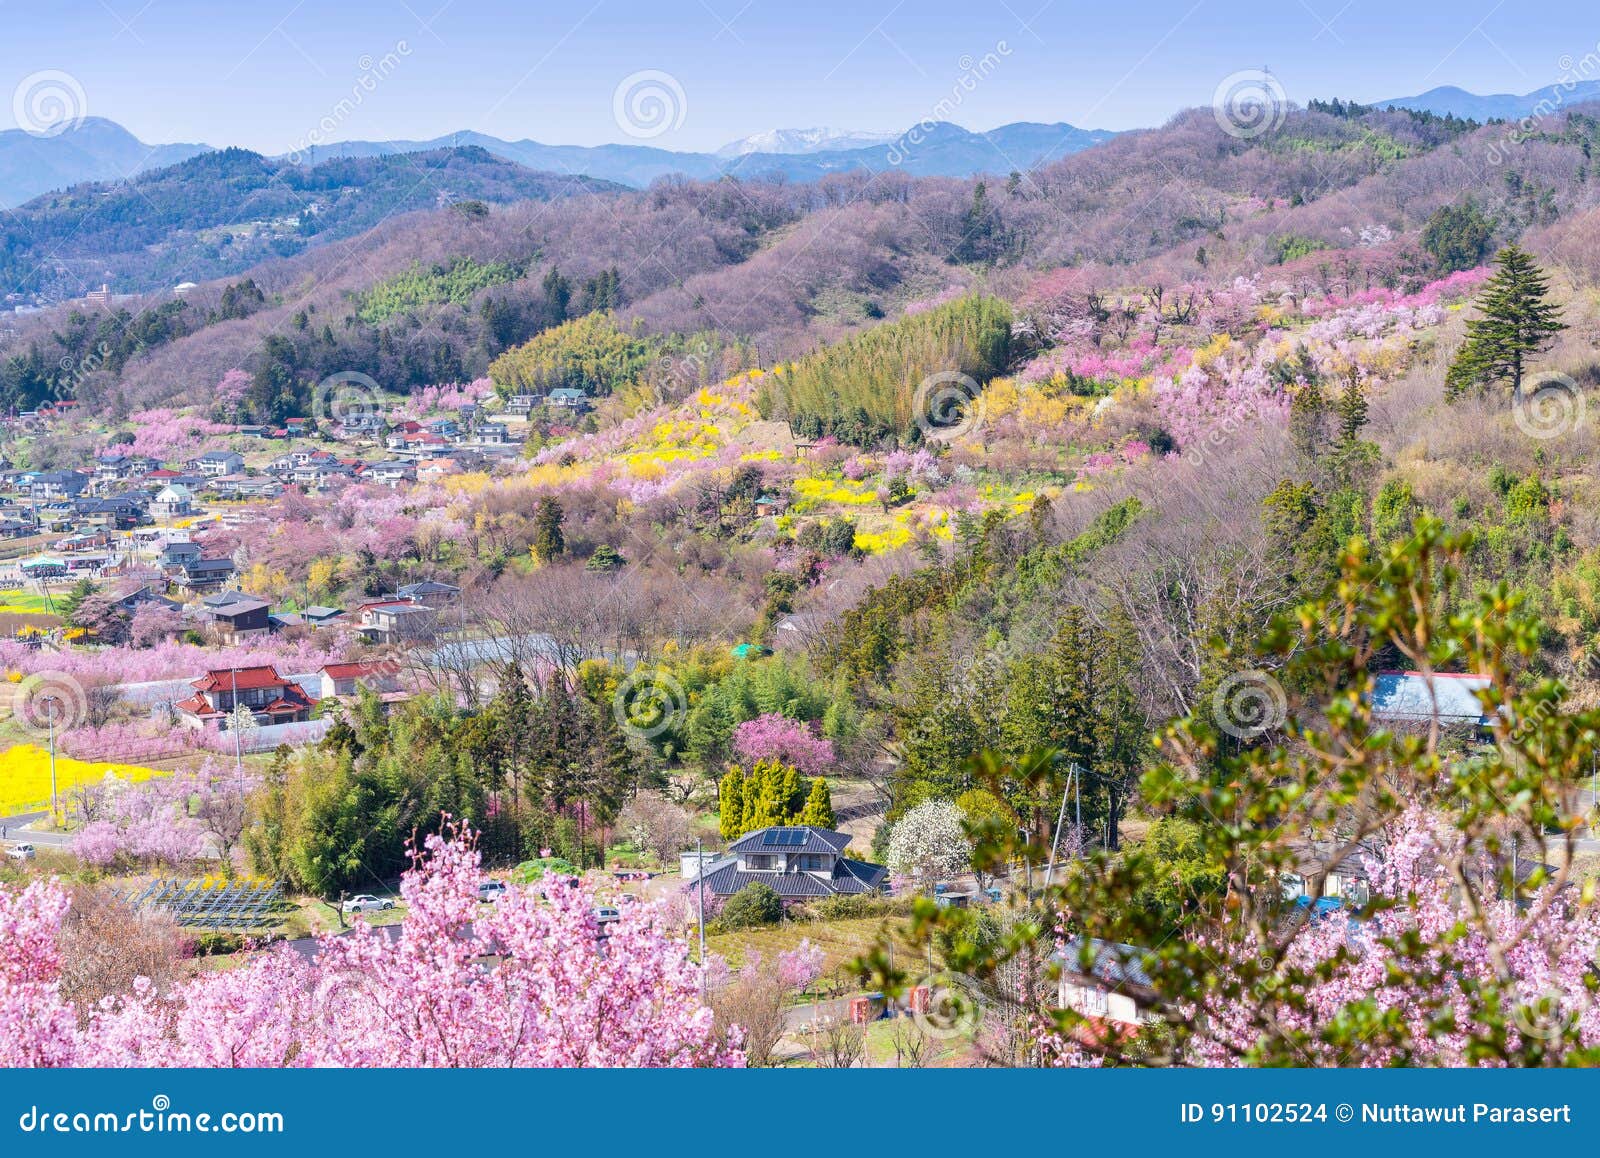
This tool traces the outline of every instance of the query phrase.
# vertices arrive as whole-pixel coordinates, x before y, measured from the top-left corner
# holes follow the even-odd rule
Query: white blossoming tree
[[[940,799],[926,802],[908,811],[891,829],[887,855],[888,866],[896,878],[914,880],[918,889],[930,889],[939,878],[964,872],[970,867],[972,846],[962,827],[962,814],[954,803]]]

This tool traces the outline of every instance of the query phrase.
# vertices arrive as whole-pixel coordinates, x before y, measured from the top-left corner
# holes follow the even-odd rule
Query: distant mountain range
[[[594,179],[535,172],[479,148],[465,148],[331,160],[313,167],[265,157],[242,149],[213,150],[124,181],[79,183],[66,190],[42,195],[0,216],[0,292],[48,301],[78,296],[105,281],[126,293],[227,276],[276,257],[287,257],[327,241],[352,236],[396,215],[468,201],[496,202],[548,201],[582,193],[621,193],[622,186]]]
[[[1522,95],[1506,94],[1478,95],[1454,86],[1438,87],[1416,96],[1397,98],[1376,102],[1378,108],[1397,107],[1483,122],[1491,120],[1519,120],[1535,114],[1542,107],[1547,111],[1558,111],[1584,102],[1600,100],[1600,81],[1580,81],[1571,85],[1557,84]]]
[[[680,152],[643,144],[549,145],[530,139],[510,141],[469,130],[425,140],[358,140],[320,147],[294,160],[308,164],[472,146],[537,172],[587,177],[639,188],[667,174],[705,180],[731,174],[752,178],[777,174],[797,182],[815,181],[833,172],[898,170],[914,175],[963,177],[1030,169],[1112,139],[1116,133],[1061,124],[1018,122],[977,133],[949,123],[919,126],[899,135],[830,128],[774,129],[731,142],[714,152]],[[90,118],[57,136],[38,137],[19,130],[0,131],[0,208],[18,206],[41,194],[80,183],[122,181],[214,150],[205,144],[147,144],[108,119]],[[1475,94],[1454,86],[1440,86],[1419,95],[1376,101],[1377,107],[1400,107],[1478,121],[1524,118],[1543,108],[1560,109],[1600,98],[1600,79],[1565,86],[1558,84],[1526,94]]]
[[[679,152],[639,145],[553,146],[531,140],[507,141],[480,133],[464,132],[430,140],[352,141],[326,147],[315,158],[367,156],[473,145],[537,171],[588,176],[641,188],[661,176],[679,174],[698,180],[733,174],[750,178],[779,174],[793,181],[813,181],[832,173],[861,169],[880,171],[896,168],[915,175],[967,177],[978,173],[1027,169],[1112,139],[1114,132],[1079,129],[1069,124],[1014,123],[980,134],[946,122],[889,138],[874,134],[849,134],[828,130],[774,130],[724,147],[716,153]]]
[[[210,151],[210,146],[199,144],[146,144],[114,122],[100,118],[86,118],[77,126],[55,136],[35,136],[20,129],[0,130],[0,207],[16,206],[42,193],[84,182],[124,179]]]
[[[897,136],[826,129],[774,130],[733,142],[714,153],[679,152],[642,145],[554,146],[531,140],[508,141],[476,132],[463,132],[426,140],[351,141],[311,150],[300,160],[309,163],[474,146],[535,171],[588,177],[641,188],[663,175],[680,174],[700,180],[731,174],[751,177],[779,174],[796,181],[813,181],[835,171],[899,169],[915,175],[964,177],[979,173],[1027,169],[1111,139],[1113,133],[1060,124],[1014,123],[980,134],[943,122]],[[147,145],[110,121],[94,118],[55,137],[36,137],[15,129],[0,133],[0,207],[16,206],[46,192],[89,181],[115,182],[213,150],[207,145]]]

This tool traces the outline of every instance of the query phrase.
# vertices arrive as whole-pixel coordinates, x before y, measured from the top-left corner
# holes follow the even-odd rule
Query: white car
[[[6,850],[6,857],[21,861],[33,859],[36,855],[36,851],[33,845],[26,843],[22,843],[9,846]]]
[[[509,893],[504,882],[496,880],[487,880],[480,883],[477,890],[478,898],[481,902],[495,902],[504,898]]]
[[[352,897],[344,901],[341,907],[343,912],[348,913],[374,912],[393,909],[395,903],[389,899],[381,899],[371,895],[362,894]]]
[[[597,923],[604,925],[621,919],[621,915],[617,908],[603,906],[594,908],[593,914]]]

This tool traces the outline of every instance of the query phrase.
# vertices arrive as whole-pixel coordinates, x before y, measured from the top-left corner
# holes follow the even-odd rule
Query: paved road
[[[72,835],[58,832],[31,830],[26,826],[48,818],[47,810],[0,818],[0,828],[5,831],[4,844],[30,843],[39,847],[64,848],[70,844]]]

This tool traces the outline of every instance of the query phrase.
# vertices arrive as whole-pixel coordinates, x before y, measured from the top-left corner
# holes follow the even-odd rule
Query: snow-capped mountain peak
[[[792,154],[807,154],[838,149],[863,148],[895,140],[895,133],[867,132],[820,127],[804,129],[775,129],[755,134],[730,143],[717,150],[717,156],[725,158],[742,156],[755,153]]]

